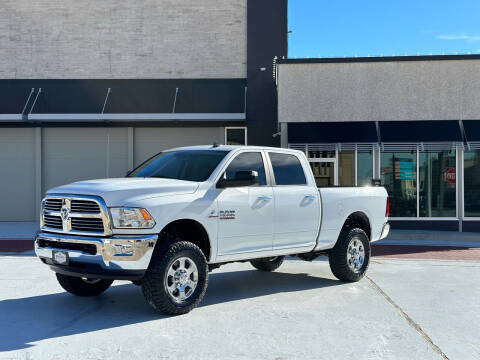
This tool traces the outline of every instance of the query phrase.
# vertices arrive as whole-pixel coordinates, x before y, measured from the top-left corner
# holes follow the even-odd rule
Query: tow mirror
[[[258,172],[254,171],[237,171],[234,178],[228,179],[225,178],[225,174],[217,183],[217,188],[240,187],[249,186],[258,184]]]

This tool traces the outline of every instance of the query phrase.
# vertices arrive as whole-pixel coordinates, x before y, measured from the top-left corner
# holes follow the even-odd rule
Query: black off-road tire
[[[56,273],[57,279],[62,288],[68,292],[77,296],[96,296],[102,293],[110,287],[114,280],[108,280],[100,279],[93,281],[86,281],[79,277],[74,277]]]
[[[360,280],[364,275],[368,269],[370,258],[370,244],[369,239],[364,230],[357,228],[347,228],[343,229],[335,246],[329,253],[329,262],[332,273],[340,280],[350,282],[355,282]],[[347,254],[349,246],[352,240],[360,241],[364,249],[364,258],[362,266],[356,271],[350,268],[347,258]]]
[[[282,264],[284,260],[284,256],[277,256],[279,257],[261,258],[263,259],[252,260],[251,263],[255,268],[261,271],[274,271],[279,268]]]
[[[191,242],[185,241],[178,241],[176,242],[168,242],[164,244],[158,244],[161,246],[155,252],[148,269],[141,282],[142,290],[145,300],[156,310],[161,313],[168,315],[179,315],[187,313],[199,305],[205,294],[208,283],[208,268],[206,259],[201,249]],[[187,257],[195,262],[198,272],[198,282],[193,294],[180,304],[174,301],[168,291],[166,284],[166,278],[170,267],[175,261],[182,257]]]

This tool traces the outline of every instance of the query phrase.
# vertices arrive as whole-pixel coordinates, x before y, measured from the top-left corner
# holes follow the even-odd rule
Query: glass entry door
[[[338,173],[337,162],[335,158],[325,158],[321,159],[309,159],[310,163],[315,179],[317,187],[329,187],[338,185]]]

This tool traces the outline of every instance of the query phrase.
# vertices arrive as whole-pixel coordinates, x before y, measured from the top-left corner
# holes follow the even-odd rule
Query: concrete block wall
[[[91,78],[246,78],[247,44],[247,0],[144,0],[138,1],[96,0],[3,0],[0,9],[0,79]]]

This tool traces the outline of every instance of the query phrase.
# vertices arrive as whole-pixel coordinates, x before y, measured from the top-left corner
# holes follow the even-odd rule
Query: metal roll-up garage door
[[[102,178],[123,177],[132,165],[129,161],[135,166],[157,153],[170,148],[193,145],[206,145],[216,143],[224,143],[224,127],[186,127],[166,128],[162,127],[150,128],[137,127],[130,130],[126,127],[46,127],[44,128],[4,128],[0,133],[0,168],[2,169],[0,179],[0,221],[36,221],[41,198],[46,191],[54,187],[81,180]]]
[[[44,191],[57,186],[80,180],[113,177],[121,177],[125,175],[128,165],[128,132],[127,128],[44,128],[43,133],[43,155]]]
[[[35,185],[37,180],[35,177],[35,128],[2,128],[0,132],[0,197],[0,221],[33,221],[37,220],[37,213],[34,205],[35,197]]]
[[[137,166],[150,157],[157,153],[167,149],[184,146],[199,145],[205,145],[212,144],[216,142],[220,144],[224,144],[224,127],[203,127],[191,128],[136,128],[134,138],[134,165]]]

